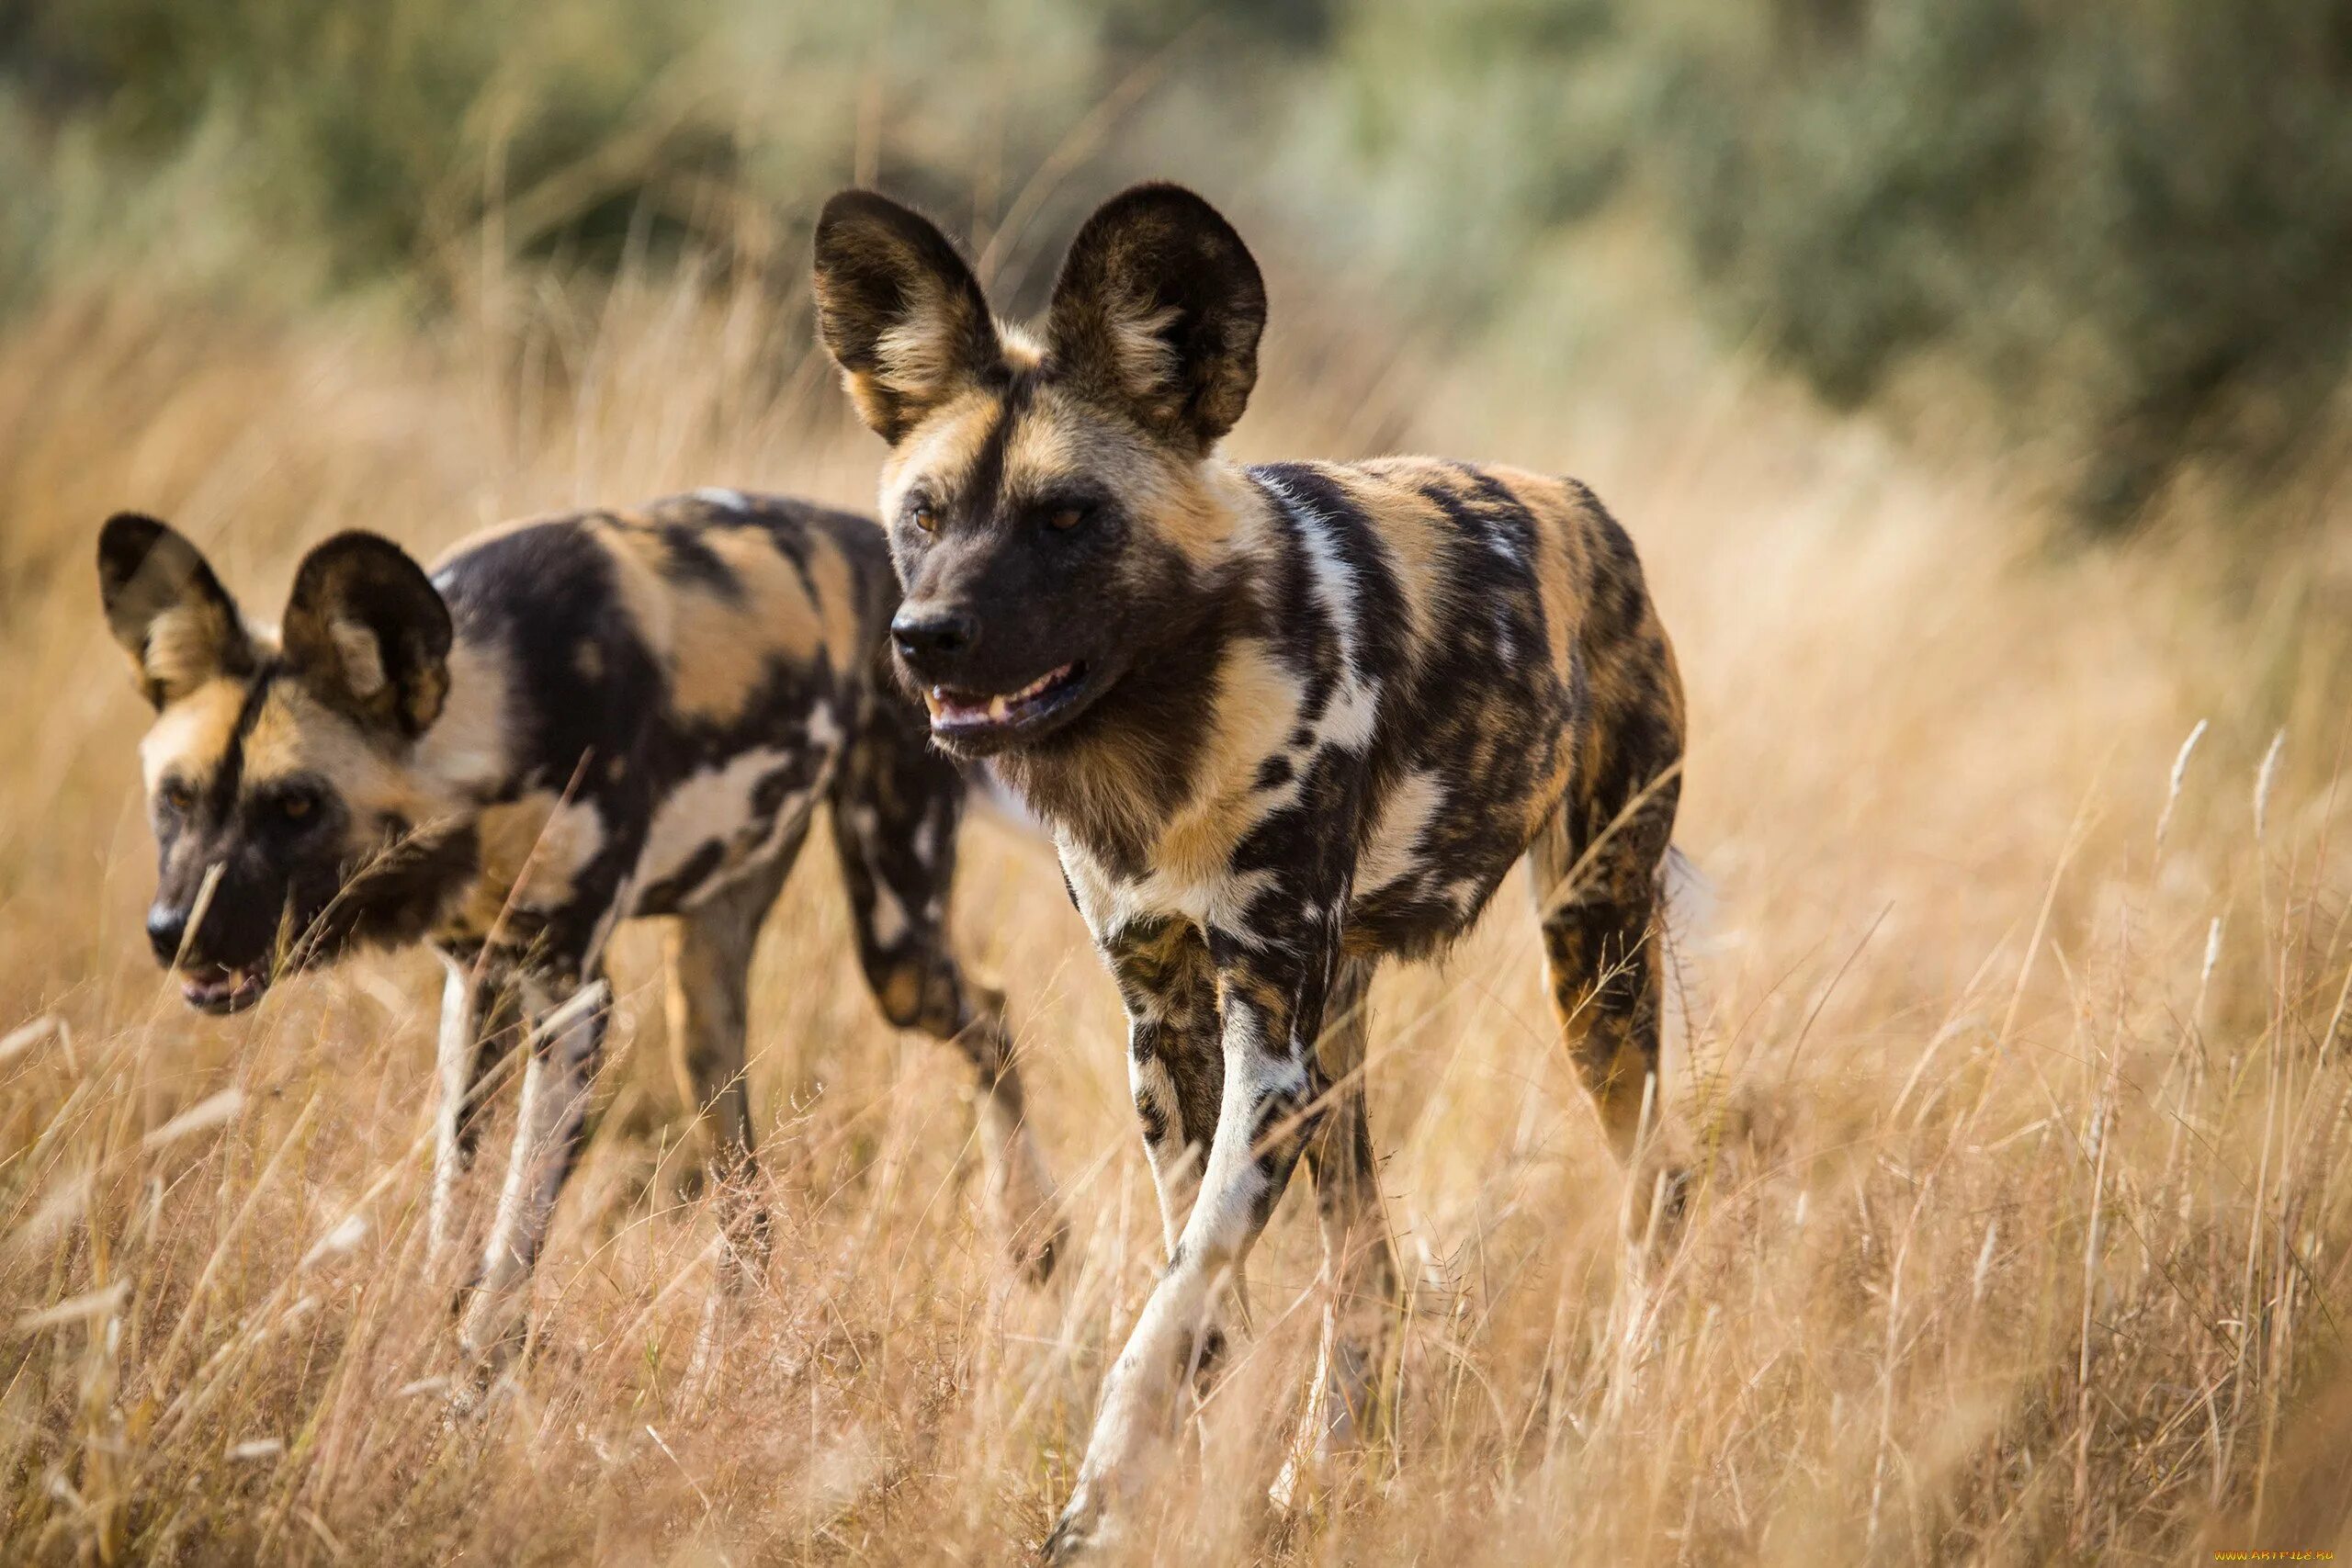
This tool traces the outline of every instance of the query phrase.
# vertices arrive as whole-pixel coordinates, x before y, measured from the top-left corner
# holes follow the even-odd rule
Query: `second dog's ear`
[[[373,730],[412,739],[428,728],[441,710],[448,686],[447,657],[454,636],[448,608],[420,566],[395,544],[373,534],[355,531],[334,536],[311,551],[299,567],[281,629],[283,653],[290,669],[315,694]]]
[[[814,292],[820,334],[866,424],[896,446],[924,416],[997,365],[1001,353],[994,324],[978,282],[951,243],[927,219],[876,193],[855,189],[840,192],[826,204],[817,226],[814,245]]]
[[[1128,411],[1152,429],[1189,450],[1204,454],[1240,418],[1257,377],[1257,350],[1267,310],[1262,277],[1254,260],[1233,227],[1200,196],[1170,184],[1136,186],[1100,207],[1074,238],[1055,287],[1046,327],[1051,356],[1093,395]]]
[[[254,666],[253,651],[236,607],[199,550],[183,536],[153,517],[126,513],[112,516],[101,530],[97,557],[102,601],[112,634],[131,657],[144,694],[158,710],[214,678],[248,674]]]

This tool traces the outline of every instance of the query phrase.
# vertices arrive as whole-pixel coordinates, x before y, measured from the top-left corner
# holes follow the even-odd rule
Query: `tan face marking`
[[[215,677],[164,709],[141,743],[142,775],[151,798],[167,775],[199,787],[213,775],[226,752],[243,704],[246,686],[241,682]]]
[[[1243,481],[1216,465],[1182,454],[1123,419],[1111,416],[1049,380],[1039,386],[1005,436],[1001,498],[1004,504],[1023,505],[1080,484],[1112,495],[1151,538],[1170,545],[1195,570],[1214,567],[1250,536],[1261,512]],[[979,455],[1006,415],[1001,394],[975,390],[949,401],[922,422],[886,459],[879,491],[883,516],[897,519],[914,491],[952,505],[969,480]]]
[[[919,486],[936,499],[952,498],[968,476],[985,442],[1001,416],[1001,400],[994,394],[973,389],[939,407],[890,452],[881,469],[881,508],[886,525],[903,512],[909,494]]]
[[[349,719],[290,679],[273,682],[243,743],[243,790],[254,793],[297,775],[321,779],[348,807],[355,843],[376,843],[388,818],[414,826],[435,818],[442,804],[420,788],[413,772],[401,766]]]

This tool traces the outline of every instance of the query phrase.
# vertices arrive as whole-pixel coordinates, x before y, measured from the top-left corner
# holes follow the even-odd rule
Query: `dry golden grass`
[[[1695,734],[1681,838],[1714,883],[1715,910],[1682,944],[1692,1018],[1680,1096],[1713,1159],[1686,1246],[1642,1280],[1614,1239],[1619,1183],[1552,1031],[1525,896],[1515,886],[1445,966],[1388,974],[1376,990],[1372,1087],[1392,1223],[1418,1274],[1392,1438],[1286,1525],[1264,1503],[1312,1357],[1317,1244],[1295,1198],[1254,1260],[1255,1333],[1207,1403],[1146,1538],[1164,1562],[2207,1561],[2217,1549],[2345,1547],[2352,1377],[2343,1338],[2352,1167],[2343,643],[2300,609],[2296,573],[2210,575],[2178,551],[2057,554],[1990,482],[1927,472],[1727,373],[1628,410],[1591,378],[1535,384],[1474,354],[1427,382],[1299,333],[1277,339],[1243,451],[1337,454],[1395,442],[1574,471],[1596,484],[1642,543],[1692,685]],[[798,317],[747,285],[627,285],[591,309],[505,280],[432,333],[365,312],[258,325],[95,284],[0,337],[0,1560],[999,1562],[1038,1540],[1069,1485],[1101,1372],[1155,1271],[1159,1224],[1127,1106],[1118,1010],[1041,848],[985,823],[971,830],[958,900],[963,951],[1013,995],[1045,1141],[1073,1211],[1075,1248],[1048,1289],[1020,1283],[977,1220],[960,1063],[881,1025],[855,976],[831,866],[812,852],[764,939],[752,1043],[779,1243],[771,1278],[711,1375],[694,1375],[711,1222],[677,1187],[647,934],[624,941],[606,1107],[537,1282],[535,1350],[507,1399],[454,1421],[435,1391],[451,1364],[445,1290],[422,1253],[434,972],[419,954],[361,960],[225,1022],[189,1016],[142,951],[150,855],[130,750],[144,714],[98,621],[87,556],[100,517],[134,504],[179,519],[266,614],[303,540],[360,524],[429,549],[501,514],[723,482],[863,502],[876,449],[846,427]]]

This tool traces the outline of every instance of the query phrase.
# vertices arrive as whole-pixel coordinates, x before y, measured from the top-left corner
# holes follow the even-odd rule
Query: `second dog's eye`
[[[1092,508],[1080,504],[1057,506],[1047,513],[1047,525],[1057,533],[1067,533],[1083,525],[1091,514]]]
[[[159,789],[159,797],[165,807],[176,814],[184,814],[193,808],[196,797],[194,789],[184,780],[174,778],[164,782]]]
[[[295,788],[275,795],[269,798],[265,807],[278,822],[288,827],[304,827],[318,817],[322,802],[314,790]]]
[[[926,534],[936,533],[938,522],[936,513],[929,502],[918,501],[910,506],[908,515],[912,523]]]

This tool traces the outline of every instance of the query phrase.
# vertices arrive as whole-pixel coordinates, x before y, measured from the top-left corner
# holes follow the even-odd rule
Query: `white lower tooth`
[[[990,698],[988,711],[990,720],[1004,720],[1009,715],[1008,698],[1001,694]]]

